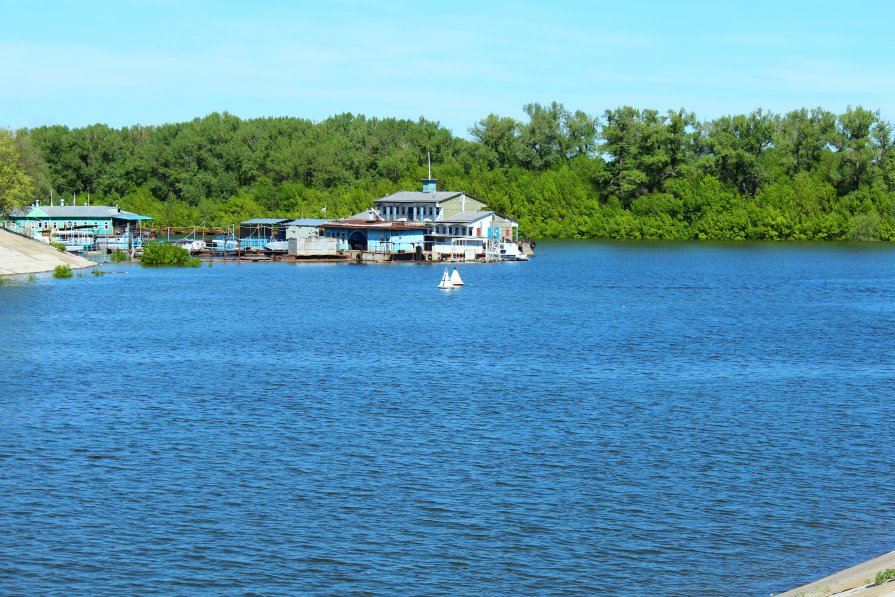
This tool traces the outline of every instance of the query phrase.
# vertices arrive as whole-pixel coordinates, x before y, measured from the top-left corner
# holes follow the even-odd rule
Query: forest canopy
[[[215,113],[183,123],[115,129],[100,124],[79,128],[46,126],[0,134],[0,210],[55,196],[112,205],[154,217],[156,226],[224,225],[256,217],[316,217],[325,205],[328,217],[344,217],[369,207],[375,199],[394,191],[419,189],[431,154],[433,174],[442,190],[460,190],[486,201],[488,207],[519,221],[523,234],[538,238],[895,240],[895,157],[892,126],[876,112],[858,106],[838,115],[817,107],[776,114],[762,110],[702,122],[685,109],[662,111],[625,106],[593,115],[555,103],[525,105],[523,120],[490,114],[473,125],[467,140],[422,117],[418,121],[340,114],[319,122],[289,117],[242,119],[227,113]]]

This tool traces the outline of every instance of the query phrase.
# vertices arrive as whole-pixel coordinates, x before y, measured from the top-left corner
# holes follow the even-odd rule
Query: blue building
[[[419,222],[373,221],[356,219],[326,221],[322,226],[323,236],[338,239],[338,250],[350,250],[365,251],[377,253],[393,253],[397,254],[408,253],[418,254],[422,252],[429,226]]]
[[[99,236],[113,236],[128,231],[137,231],[144,221],[152,220],[153,218],[125,211],[116,206],[50,206],[35,204],[25,210],[14,212],[9,219],[3,222],[3,226],[10,230],[33,237],[50,236],[60,231],[76,231]]]

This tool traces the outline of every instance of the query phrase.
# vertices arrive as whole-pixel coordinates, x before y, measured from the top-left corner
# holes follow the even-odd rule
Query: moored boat
[[[185,239],[174,243],[175,245],[185,249],[192,254],[198,253],[207,250],[207,244],[205,241],[197,240]]]
[[[526,261],[529,259],[528,255],[524,254],[518,243],[510,241],[505,241],[501,243],[497,257],[500,261]]]

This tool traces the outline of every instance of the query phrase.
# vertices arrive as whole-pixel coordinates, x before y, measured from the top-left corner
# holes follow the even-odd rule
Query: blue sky
[[[34,2],[0,0],[0,65],[4,74],[0,90],[0,127],[10,129],[55,124],[77,127],[99,122],[115,127],[180,122],[224,110],[241,117],[292,116],[320,120],[343,111],[380,117],[428,118],[466,137],[471,126],[490,113],[522,119],[525,103],[558,101],[593,115],[624,105],[661,110],[687,108],[703,120],[763,108],[776,112],[820,106],[838,113],[852,104],[880,111],[886,120],[895,120],[895,3],[886,1],[843,2],[767,1],[588,2],[456,1],[448,3],[342,0],[241,2],[148,0]]]

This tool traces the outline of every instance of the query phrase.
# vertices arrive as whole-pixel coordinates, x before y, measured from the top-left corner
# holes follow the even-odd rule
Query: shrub
[[[855,241],[875,241],[880,239],[879,229],[881,221],[879,215],[874,211],[854,216],[852,219],[848,234],[848,239]]]
[[[69,265],[62,264],[64,265],[57,265],[54,269],[53,273],[53,277],[58,278],[70,278],[74,275]]]
[[[58,242],[52,242],[51,245],[55,247],[59,252],[65,252],[65,244],[57,241]]]
[[[878,572],[875,578],[875,584],[878,585],[884,584],[890,580],[895,579],[895,568],[889,568],[882,571]]]
[[[145,245],[144,249],[141,264],[147,266],[199,267],[200,263],[199,258],[191,258],[187,249],[170,244],[162,243]]]
[[[130,256],[127,251],[120,250],[116,250],[111,253],[110,260],[113,262],[121,262],[130,260]]]

